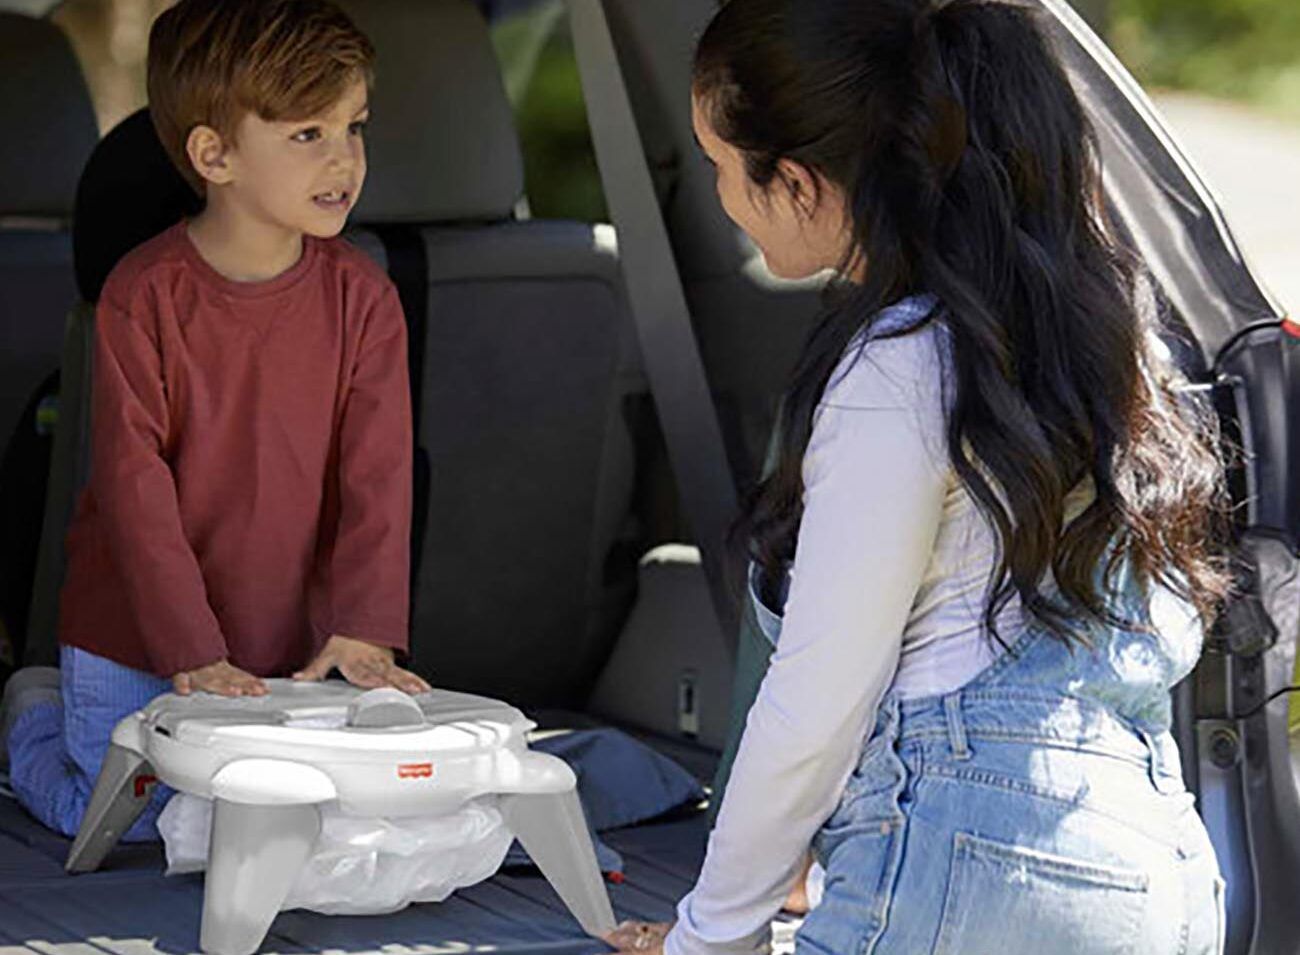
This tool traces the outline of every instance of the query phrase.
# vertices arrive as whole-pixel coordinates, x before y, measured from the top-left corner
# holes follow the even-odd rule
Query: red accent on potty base
[[[397,767],[397,775],[399,779],[409,779],[432,778],[433,774],[433,763],[400,764]]]

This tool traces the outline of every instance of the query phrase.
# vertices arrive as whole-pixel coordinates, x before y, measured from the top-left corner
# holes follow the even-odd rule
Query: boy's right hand
[[[228,697],[253,696],[262,696],[269,692],[264,681],[232,665],[224,659],[200,668],[175,674],[172,679],[174,690],[178,695],[185,696],[197,691],[206,692]]]

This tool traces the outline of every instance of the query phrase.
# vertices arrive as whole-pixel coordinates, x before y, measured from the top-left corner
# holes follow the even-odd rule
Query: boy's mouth
[[[346,209],[351,201],[352,195],[351,191],[335,189],[330,191],[317,194],[313,197],[313,202],[322,208],[332,211]]]

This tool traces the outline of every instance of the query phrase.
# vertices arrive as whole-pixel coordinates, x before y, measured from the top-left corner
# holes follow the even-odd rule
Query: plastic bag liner
[[[501,865],[513,839],[491,795],[471,801],[454,813],[433,817],[382,819],[349,817],[330,805],[321,806],[322,828],[315,849],[292,888],[281,910],[306,909],[324,914],[383,914],[397,911],[412,903],[442,901],[456,890],[490,878]],[[170,800],[157,821],[165,844],[168,875],[203,871],[207,864],[212,811],[211,800],[180,792]]]

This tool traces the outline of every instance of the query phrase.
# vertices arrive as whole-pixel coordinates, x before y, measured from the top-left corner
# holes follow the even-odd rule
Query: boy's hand
[[[200,668],[175,674],[172,679],[174,692],[185,697],[196,691],[206,692],[228,697],[253,696],[264,696],[268,691],[264,681],[232,665],[224,659]]]
[[[294,674],[294,680],[318,681],[323,679],[336,667],[350,684],[366,689],[391,686],[413,695],[429,692],[431,688],[422,678],[396,665],[392,649],[339,635],[330,637],[316,658],[304,669]]]

